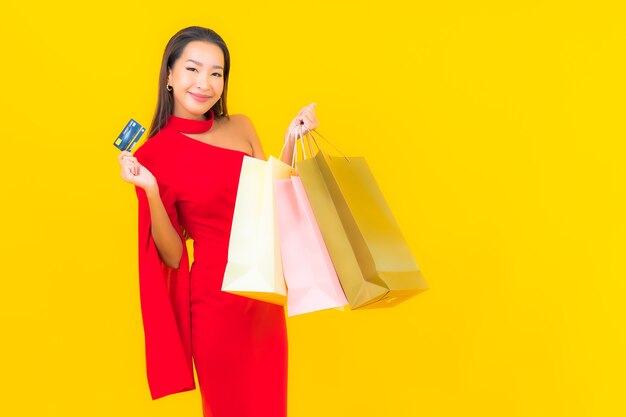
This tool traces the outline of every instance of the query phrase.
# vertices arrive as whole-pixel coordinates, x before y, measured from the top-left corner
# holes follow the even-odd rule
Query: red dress
[[[140,293],[145,339],[147,376],[153,399],[195,388],[192,364],[193,357],[203,402],[204,416],[221,417],[286,417],[287,363],[287,343],[284,310],[279,306],[223,292],[221,286],[227,261],[230,232],[241,166],[245,153],[214,146],[189,137],[182,133],[200,133],[210,130],[212,119],[201,121],[170,116],[166,126],[137,150],[134,157],[157,178],[161,198],[171,221],[183,240],[182,226],[194,241],[194,261],[190,270],[185,246],[178,270],[169,268],[161,261],[151,235],[151,219],[145,191],[137,187],[139,218],[138,222]]]

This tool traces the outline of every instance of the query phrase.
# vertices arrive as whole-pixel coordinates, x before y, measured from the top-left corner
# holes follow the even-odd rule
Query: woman
[[[197,372],[205,417],[286,416],[287,358],[287,340],[283,307],[222,292],[221,284],[227,260],[230,231],[241,165],[245,155],[266,159],[259,140],[251,121],[243,115],[228,116],[226,100],[230,62],[229,52],[222,38],[211,29],[190,27],[179,31],[166,46],[160,71],[158,104],[147,140],[133,155],[123,151],[119,157],[122,179],[136,186],[139,212],[139,267],[141,303],[146,346],[146,364],[152,399],[195,388],[192,359]],[[285,135],[286,151],[282,160],[290,162],[296,127],[301,126],[305,132],[318,125],[313,104],[303,108],[290,124]],[[189,271],[185,241],[185,233],[194,240],[194,263]]]

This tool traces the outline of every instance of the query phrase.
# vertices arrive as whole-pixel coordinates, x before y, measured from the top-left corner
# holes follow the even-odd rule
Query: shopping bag
[[[228,252],[228,260],[223,279],[222,290],[227,292],[281,305],[285,304],[286,292],[276,228],[273,192],[273,180],[278,179],[289,179],[293,172],[293,167],[273,157],[266,161],[244,156],[240,176],[233,216]]]
[[[305,192],[300,178],[292,175],[291,179],[275,181],[274,187],[279,240],[284,275],[287,286],[287,306],[288,316],[292,316],[315,311],[346,306],[347,302]]]
[[[345,294],[351,308],[384,307],[395,305],[427,289],[427,285],[394,217],[364,158],[360,157],[331,156],[320,150],[314,157],[297,162],[296,167]]]

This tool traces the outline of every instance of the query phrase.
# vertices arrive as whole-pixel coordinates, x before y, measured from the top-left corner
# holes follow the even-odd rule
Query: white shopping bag
[[[277,304],[284,305],[286,301],[286,290],[279,247],[273,195],[273,181],[277,179],[289,179],[294,172],[292,167],[273,157],[266,161],[244,156],[241,171],[233,217],[229,246],[228,259],[222,286],[223,291]]]

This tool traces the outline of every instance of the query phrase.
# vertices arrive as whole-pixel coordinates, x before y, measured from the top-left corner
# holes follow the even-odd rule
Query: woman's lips
[[[205,95],[193,93],[189,93],[193,99],[199,102],[205,102],[207,101],[212,97]]]

